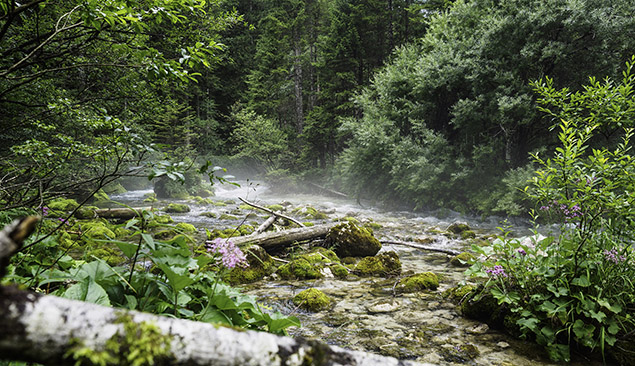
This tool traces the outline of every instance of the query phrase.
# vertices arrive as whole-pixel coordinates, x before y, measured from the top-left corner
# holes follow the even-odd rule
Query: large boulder
[[[333,249],[340,258],[349,257],[360,257],[375,256],[381,248],[380,242],[375,238],[370,230],[366,228],[360,227],[355,224],[350,222],[346,222],[335,226],[331,228],[326,237],[325,242],[327,247]]]

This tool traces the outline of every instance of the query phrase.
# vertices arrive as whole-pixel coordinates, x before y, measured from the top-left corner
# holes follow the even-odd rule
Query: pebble
[[[503,349],[508,348],[510,345],[506,342],[503,341],[499,342],[495,345]]]

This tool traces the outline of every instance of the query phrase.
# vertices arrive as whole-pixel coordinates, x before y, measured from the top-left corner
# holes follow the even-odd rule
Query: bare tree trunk
[[[297,131],[298,135],[303,132],[304,116],[303,106],[302,75],[302,58],[301,60],[302,46],[298,26],[296,26],[294,30],[294,80],[295,104],[296,133]]]

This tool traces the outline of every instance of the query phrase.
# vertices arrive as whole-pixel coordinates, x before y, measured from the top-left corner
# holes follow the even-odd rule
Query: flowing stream
[[[464,318],[460,315],[456,305],[442,297],[443,292],[466,280],[463,269],[449,265],[450,255],[394,245],[384,245],[382,251],[394,251],[399,255],[403,273],[435,272],[441,278],[438,290],[408,294],[395,294],[393,288],[397,279],[376,277],[347,279],[326,278],[316,280],[286,281],[277,279],[275,275],[258,282],[242,286],[245,293],[257,296],[264,306],[297,316],[302,321],[302,327],[289,329],[290,335],[321,340],[329,344],[437,365],[490,365],[503,366],[556,365],[547,359],[539,346],[512,338],[481,323]],[[239,187],[227,184],[216,187],[215,204],[198,204],[188,201],[173,201],[188,204],[192,210],[186,214],[171,214],[175,221],[191,223],[203,233],[205,229],[222,229],[235,227],[243,221],[252,224],[261,223],[268,216],[261,212],[244,220],[248,212],[237,207],[241,204],[238,197],[263,205],[286,203],[290,208],[309,205],[329,215],[327,220],[312,220],[317,223],[329,222],[346,217],[354,217],[362,223],[373,222],[382,226],[374,231],[377,239],[392,241],[418,241],[430,246],[461,251],[470,247],[470,240],[453,239],[444,234],[447,227],[455,221],[466,222],[477,234],[476,240],[484,240],[498,233],[496,218],[484,221],[459,217],[455,213],[442,218],[409,212],[387,211],[359,204],[353,200],[306,194],[275,194],[265,183],[241,181]],[[334,306],[328,311],[312,313],[297,309],[290,300],[299,292],[310,287],[320,289],[334,300]],[[133,191],[111,197],[137,207],[146,206],[141,200],[153,190]],[[202,212],[233,215],[239,220],[213,218],[202,216]],[[526,227],[521,227],[517,235],[529,235]],[[167,202],[159,202],[156,207],[163,207]]]

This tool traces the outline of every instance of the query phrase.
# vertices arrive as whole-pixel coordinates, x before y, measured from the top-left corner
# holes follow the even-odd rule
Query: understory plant
[[[511,238],[507,230],[488,246],[472,246],[481,256],[468,271],[470,275],[488,278],[484,288],[509,311],[507,318],[521,335],[545,346],[551,358],[560,361],[570,361],[572,347],[600,351],[604,357],[606,348],[616,347],[619,340],[632,335],[635,330],[635,254],[632,247],[635,240],[635,162],[632,155],[635,102],[633,96],[634,77],[631,72],[635,63],[635,56],[626,66],[621,84],[608,79],[601,82],[594,79],[580,91],[556,90],[551,79],[532,83],[540,98],[541,110],[556,118],[559,144],[552,157],[545,159],[536,154],[532,157],[539,168],[525,191],[537,204],[537,210],[532,213],[535,220],[555,224],[553,232],[546,237],[538,234],[538,224],[534,229],[534,235],[526,238]]]
[[[24,285],[35,291],[77,300],[92,302],[97,304],[164,315],[249,329],[266,331],[277,334],[286,334],[286,328],[300,325],[298,319],[262,308],[254,297],[241,294],[239,290],[223,282],[221,276],[223,271],[237,265],[246,265],[242,251],[226,242],[218,251],[194,251],[186,235],[178,235],[170,240],[158,241],[148,231],[148,223],[154,219],[154,212],[143,211],[141,217],[132,219],[120,225],[131,232],[129,236],[137,241],[124,241],[112,239],[97,240],[108,246],[117,247],[127,259],[121,266],[111,266],[101,258],[85,255],[81,258],[74,258],[59,242],[59,236],[49,236],[44,240],[38,241],[45,233],[36,235],[28,240],[38,243],[24,252],[17,253],[8,268],[6,280]]]

